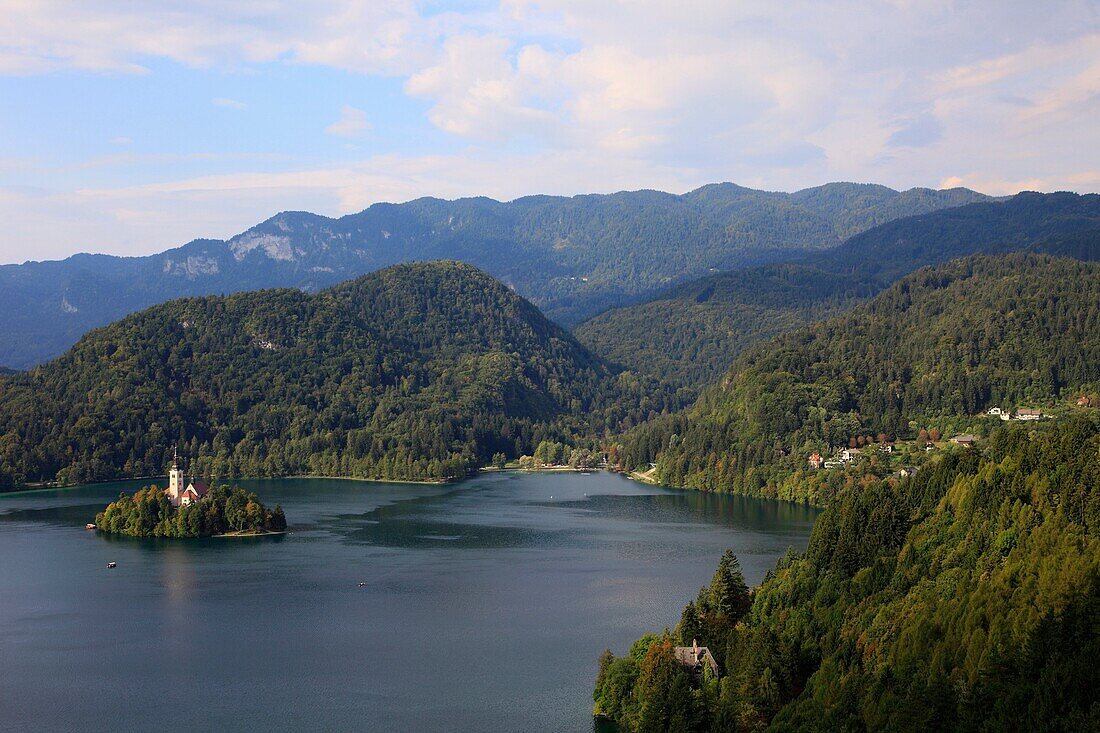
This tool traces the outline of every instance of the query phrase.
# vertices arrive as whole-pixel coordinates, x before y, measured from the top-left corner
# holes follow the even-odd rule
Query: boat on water
[[[365,582],[359,582],[358,585],[358,587],[363,588],[367,586],[367,583]]]
[[[96,528],[96,524],[94,523],[87,523],[86,525],[86,529],[91,530]]]
[[[106,567],[109,569],[113,569],[117,567],[117,563],[113,561],[107,563]]]

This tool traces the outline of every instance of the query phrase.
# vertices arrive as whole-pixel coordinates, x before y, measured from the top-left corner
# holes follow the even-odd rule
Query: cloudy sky
[[[787,191],[835,180],[878,182],[898,188],[967,186],[997,195],[1030,189],[1100,192],[1100,0],[881,1],[525,0],[425,2],[398,0],[70,0],[0,0],[0,262],[58,258],[79,251],[143,255],[199,237],[228,237],[280,210],[309,210],[331,216],[357,211],[374,202],[484,194],[505,200],[533,192],[566,194],[648,188],[682,192],[707,182],[729,181]]]

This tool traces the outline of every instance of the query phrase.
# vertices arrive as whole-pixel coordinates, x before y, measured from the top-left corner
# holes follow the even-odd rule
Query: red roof
[[[200,497],[204,496],[208,493],[209,489],[208,485],[201,481],[194,481],[189,485],[188,489],[193,489],[196,494]]]

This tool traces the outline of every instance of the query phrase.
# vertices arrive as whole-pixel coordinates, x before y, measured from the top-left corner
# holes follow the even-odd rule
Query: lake
[[[816,512],[794,504],[648,487],[612,474],[501,472],[447,485],[386,484],[329,479],[240,480],[270,506],[281,502],[290,526],[286,536],[242,539],[162,540],[113,539],[83,528],[107,502],[142,485],[134,481],[0,496],[0,730],[245,730],[591,731],[591,689],[600,652],[608,646],[620,654],[643,632],[675,625],[682,608],[710,578],[725,547],[735,551],[751,585],[790,547],[804,550]]]

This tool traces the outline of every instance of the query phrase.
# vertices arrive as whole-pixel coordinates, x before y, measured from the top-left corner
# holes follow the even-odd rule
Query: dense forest
[[[729,184],[710,185],[682,195],[643,191],[569,197],[532,196],[505,203],[482,197],[447,201],[427,197],[402,204],[377,204],[361,212],[335,219],[302,212],[284,212],[226,241],[202,239],[156,255],[126,258],[81,254],[62,261],[0,266],[0,365],[25,368],[61,354],[87,331],[174,297],[230,293],[262,288],[291,287],[314,291],[396,263],[438,259],[457,259],[482,268],[540,306],[551,318],[568,326],[607,308],[632,302],[677,282],[718,270],[783,259],[835,245],[854,234],[896,218],[989,199],[967,189],[898,191],[870,184],[836,183],[792,193],[758,191]]]
[[[828,455],[857,436],[914,437],[916,423],[937,415],[973,415],[993,406],[1032,406],[1056,400],[1070,389],[1100,382],[1100,265],[1041,255],[975,256],[916,272],[847,314],[798,328],[770,342],[753,347],[736,360],[720,384],[706,391],[688,412],[659,417],[627,434],[616,459],[628,470],[656,462],[656,479],[669,485],[776,496],[778,484],[814,452]]]
[[[635,371],[648,373],[679,385],[700,388],[716,381],[739,353],[747,347],[804,323],[833,315],[877,293],[902,276],[922,267],[973,254],[1019,251],[1043,252],[1085,260],[1100,260],[1100,195],[1021,193],[1002,203],[979,203],[901,219],[856,235],[841,245],[790,263],[765,265],[723,273],[681,285],[642,304],[611,310],[582,323],[574,332],[592,350]]]
[[[683,404],[677,396],[656,383],[611,368],[506,287],[473,267],[451,261],[396,266],[315,294],[281,290],[177,300],[141,312],[86,336],[63,357],[33,370],[0,379],[0,485],[51,480],[66,482],[159,475],[175,450],[190,457],[201,475],[224,477],[306,474],[433,480],[462,476],[500,453],[511,459],[532,451],[545,439],[581,446]]]
[[[162,488],[150,486],[139,490],[132,496],[123,494],[96,516],[96,527],[99,531],[136,537],[190,538],[215,536],[229,533],[250,534],[280,532],[286,529],[286,521],[281,506],[270,510],[252,493],[238,487],[215,486],[199,500],[186,506],[172,507]]]
[[[664,636],[646,635],[622,658],[606,652],[601,660],[594,697],[596,713],[613,718],[623,731],[969,731],[975,732],[1100,730],[1100,667],[1100,465],[1100,425],[1080,418],[1060,425],[1001,428],[990,437],[984,449],[944,456],[933,468],[901,481],[871,480],[843,492],[818,519],[805,554],[788,554],[750,595],[731,555],[724,557],[713,582],[688,604],[676,628]],[[695,678],[676,661],[673,647],[695,641],[711,650],[719,666],[719,677]]]
[[[749,346],[816,319],[839,313],[876,292],[875,287],[851,277],[800,264],[774,264],[725,273],[690,282],[644,303],[607,311],[579,325],[573,332],[588,348],[613,362],[682,386],[699,390],[717,381],[739,353]]]

